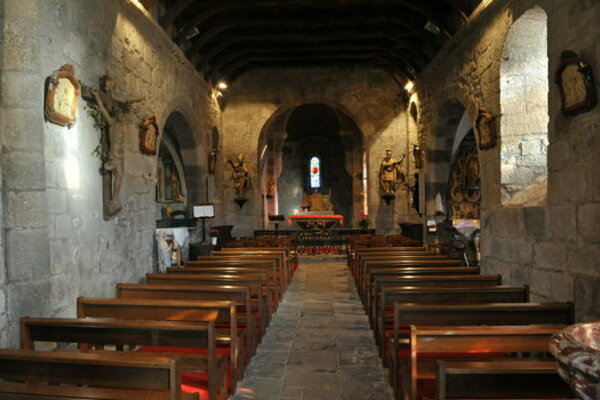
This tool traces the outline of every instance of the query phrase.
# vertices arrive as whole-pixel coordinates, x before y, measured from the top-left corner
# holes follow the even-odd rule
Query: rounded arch
[[[179,109],[171,112],[165,120],[161,133],[160,142],[170,153],[174,155],[175,165],[178,171],[181,181],[182,190],[185,190],[186,207],[190,207],[192,204],[203,201],[202,182],[201,171],[205,171],[206,159],[199,156],[205,152],[199,151],[200,145],[197,141],[188,119]]]
[[[437,114],[438,118],[435,130],[430,138],[427,153],[426,182],[426,211],[427,215],[432,215],[437,211],[435,208],[435,197],[439,193],[445,205],[446,201],[446,195],[448,192],[448,186],[449,176],[454,154],[465,136],[473,127],[472,119],[464,104],[456,99],[446,100],[440,108]]]
[[[277,183],[284,167],[283,160],[289,150],[284,147],[286,140],[290,136],[289,127],[290,120],[295,110],[308,105],[326,109],[334,116],[337,126],[337,133],[341,140],[341,146],[346,155],[345,163],[342,167],[348,175],[352,181],[352,194],[367,192],[362,190],[362,179],[352,179],[353,176],[367,176],[363,173],[364,133],[357,125],[354,115],[343,105],[328,101],[296,101],[278,107],[267,120],[261,130],[258,141],[257,156],[260,178],[261,192],[265,193],[263,207],[263,216],[265,227],[268,222],[267,218],[269,214],[276,214],[280,212],[279,188]],[[362,203],[357,205],[353,203],[351,213],[358,215],[363,207]],[[358,183],[359,188],[355,187]]]
[[[547,50],[547,14],[541,7],[535,7],[524,12],[510,27],[503,46],[500,70],[500,94],[501,124],[500,129],[501,147],[500,151],[501,199],[503,207],[521,205],[527,206],[538,205],[545,201],[547,193],[547,154],[549,113],[548,115],[549,70]]]

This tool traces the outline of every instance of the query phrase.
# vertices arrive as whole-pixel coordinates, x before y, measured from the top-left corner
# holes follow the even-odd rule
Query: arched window
[[[310,188],[317,189],[321,187],[321,178],[320,161],[320,157],[315,156],[310,159]]]
[[[502,206],[533,206],[545,202],[547,191],[547,156],[549,115],[548,110],[548,78],[549,72],[547,50],[547,19],[545,11],[536,7],[526,12],[511,26],[505,42],[502,54],[500,84],[501,116],[501,174]]]

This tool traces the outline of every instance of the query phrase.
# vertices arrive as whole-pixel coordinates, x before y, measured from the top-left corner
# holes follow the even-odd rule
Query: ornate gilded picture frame
[[[81,93],[81,87],[80,83],[75,76],[75,72],[73,66],[69,64],[65,64],[58,70],[53,73],[46,81],[46,95],[44,109],[44,115],[46,120],[61,126],[70,126],[75,122],[77,109],[78,100]]]
[[[593,76],[591,68],[584,58],[579,56],[573,51],[567,50],[562,52],[561,57],[561,62],[556,72],[555,81],[559,87],[561,96],[561,112],[566,116],[573,116],[590,110],[594,108],[597,102]]]
[[[156,122],[156,117],[152,116],[144,121],[140,126],[139,141],[140,150],[143,154],[150,155],[157,155],[157,149],[159,130],[158,126]]]
[[[479,114],[476,121],[476,130],[480,150],[486,150],[494,148],[496,145],[497,139],[496,118],[490,113],[486,111],[480,109]]]

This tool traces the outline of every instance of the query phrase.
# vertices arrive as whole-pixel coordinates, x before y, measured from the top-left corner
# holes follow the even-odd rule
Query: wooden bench
[[[500,274],[479,274],[477,275],[394,275],[390,276],[386,275],[378,276],[374,276],[374,281],[370,293],[367,294],[367,304],[369,304],[372,315],[376,315],[376,310],[380,308],[381,294],[383,288],[388,287],[443,287],[447,288],[458,287],[481,287],[498,286],[502,283]]]
[[[256,302],[257,311],[261,317],[261,321],[264,321],[261,331],[263,334],[273,312],[273,300],[274,295],[270,287],[266,283],[268,280],[268,273],[263,271],[255,272],[239,272],[227,274],[219,273],[217,271],[193,272],[191,273],[172,273],[168,274],[158,273],[146,273],[146,282],[156,284],[181,284],[185,285],[192,284],[208,285],[219,284],[243,285],[249,287],[252,301]]]
[[[394,315],[393,304],[398,303],[438,304],[468,303],[523,303],[529,301],[529,286],[492,286],[459,288],[459,287],[444,288],[440,287],[386,287],[381,290],[381,303],[380,308],[376,308],[372,316],[377,343],[380,347],[380,353],[384,360],[388,360],[387,353],[385,346],[386,342],[385,337],[386,330],[393,328],[393,319]]]
[[[214,274],[178,274],[146,273],[146,282],[149,284],[182,285],[198,285],[202,286],[209,285],[229,285],[244,286],[249,288],[252,307],[252,312],[259,315],[258,321],[260,322],[261,334],[264,334],[271,314],[270,301],[270,297],[263,284],[265,278],[265,274],[246,274],[242,275]]]
[[[406,266],[408,267],[386,268],[373,268],[369,270],[368,276],[363,285],[358,291],[362,301],[365,306],[365,310],[369,310],[371,306],[371,297],[369,294],[373,291],[375,277],[380,276],[396,276],[423,275],[421,276],[431,275],[435,276],[442,275],[478,275],[480,271],[479,267],[420,267]]]
[[[186,382],[186,378],[197,378],[198,373],[207,374],[208,379],[206,383],[208,395],[211,400],[228,396],[225,377],[227,357],[216,355],[215,321],[190,323],[184,322],[160,321],[99,319],[89,318],[74,319],[70,318],[33,318],[23,317],[21,321],[21,348],[28,350],[36,350],[36,343],[44,342],[45,347],[52,341],[59,350],[61,344],[76,344],[80,350],[105,350],[109,345],[119,351],[127,347],[136,349],[140,346],[154,346],[144,351],[160,350],[161,355],[176,358],[182,372],[193,371],[181,379],[184,385],[192,383]],[[199,390],[203,389],[204,382],[197,382],[194,386]],[[182,347],[186,353],[180,352]]]
[[[217,330],[217,344],[228,348],[231,362],[231,373],[232,381],[236,382],[241,376],[243,366],[237,350],[243,346],[244,337],[237,334],[237,316],[235,303],[231,301],[196,301],[161,299],[111,299],[78,297],[77,302],[77,318],[109,318],[131,320],[179,321],[194,322],[198,321],[203,322],[215,320],[215,324],[225,324],[229,326],[223,330]]]
[[[220,285],[177,285],[155,284],[117,284],[117,298],[139,298],[162,299],[201,300],[227,300],[235,302],[237,310],[238,329],[244,330],[249,338],[244,354],[248,358],[254,354],[255,347],[257,346],[257,330],[260,330],[258,323],[255,319],[252,312],[252,304],[250,300],[250,292],[248,286]]]
[[[67,352],[48,352],[28,350],[14,350],[0,349],[0,380],[28,383],[34,393],[36,388],[41,390],[47,386],[47,392],[59,391],[57,384],[72,385],[82,385],[106,390],[98,390],[109,394],[114,389],[116,393],[123,393],[121,389],[132,389],[132,398],[145,392],[149,397],[164,400],[198,399],[197,395],[183,394],[181,390],[181,368],[174,358],[149,354],[137,354],[113,352],[91,353]],[[2,382],[4,390],[18,389],[18,385]],[[74,392],[84,388],[69,389]]]
[[[517,360],[470,361],[438,361],[435,379],[436,400],[443,400],[451,398],[490,398],[549,399],[557,399],[574,398],[572,391],[559,375],[557,371],[556,360],[519,359]]]
[[[392,359],[392,381],[396,394],[399,390],[398,375],[402,369],[401,362],[403,345],[407,336],[406,329],[413,325],[431,325],[437,325],[458,327],[462,325],[468,326],[483,325],[528,325],[535,324],[568,325],[573,323],[574,315],[574,308],[572,303],[550,303],[546,304],[534,303],[505,303],[459,304],[446,305],[434,304],[416,304],[394,303],[393,337],[390,344]],[[456,350],[449,347],[450,351]],[[408,354],[412,355],[412,349]],[[411,340],[410,334],[407,339]]]
[[[253,249],[241,248],[225,248],[219,251],[212,251],[212,257],[240,257],[253,256],[260,259],[261,257],[266,259],[271,258],[276,258],[278,264],[280,265],[285,277],[286,287],[289,282],[293,273],[292,262],[289,249],[279,249],[257,248]]]
[[[241,269],[254,270],[261,269],[269,272],[269,282],[277,296],[276,301],[279,302],[286,287],[283,281],[281,271],[278,270],[276,264],[270,261],[260,260],[250,260],[246,261],[240,258],[234,258],[236,259],[224,260],[208,260],[188,262],[187,261],[185,267],[172,267],[167,269],[167,272],[175,272],[186,273],[185,270],[190,269],[191,271],[195,270],[206,269],[214,270],[225,273],[227,268],[241,270]]]

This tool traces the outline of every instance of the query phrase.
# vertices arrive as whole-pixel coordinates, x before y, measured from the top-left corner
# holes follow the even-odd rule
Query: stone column
[[[4,0],[1,4],[3,13],[2,28],[3,41],[2,45],[0,123],[0,139],[2,144],[1,165],[1,182],[3,197],[1,201],[0,227],[3,233],[0,237],[0,347],[8,346],[18,347],[18,323],[21,316],[41,316],[45,314],[50,288],[48,277],[50,261],[46,191],[43,118],[44,77],[39,69],[40,59],[39,27],[44,23],[39,14],[40,7],[39,0]]]

